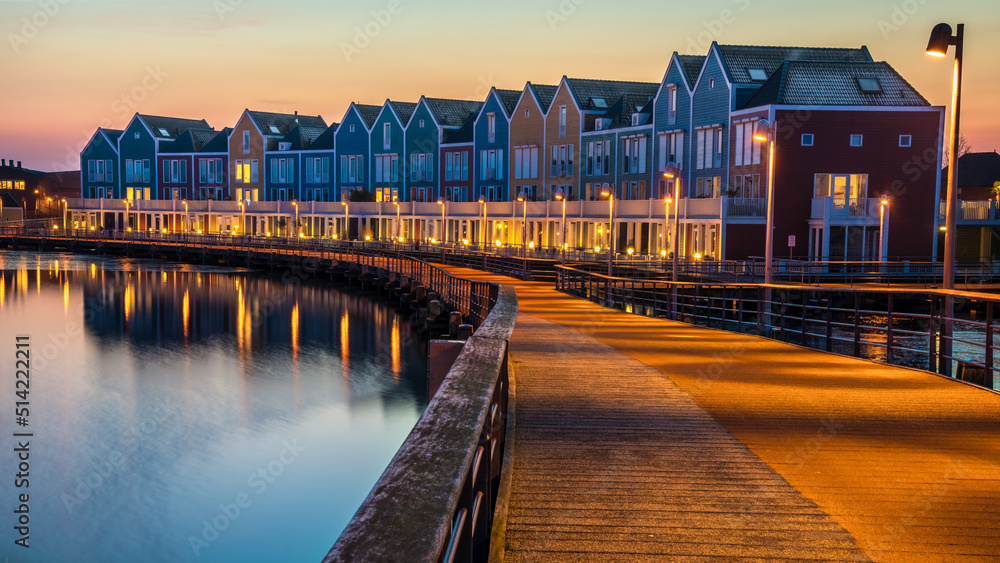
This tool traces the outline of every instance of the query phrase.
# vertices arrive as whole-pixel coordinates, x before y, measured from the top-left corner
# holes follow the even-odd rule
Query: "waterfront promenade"
[[[516,383],[514,457],[505,538],[506,561],[749,561],[772,560],[893,561],[996,561],[1000,550],[1000,395],[924,372],[823,353],[757,337],[719,331],[614,311],[555,291],[550,284],[522,281],[463,268],[445,267],[459,276],[514,285],[521,307],[510,349]]]

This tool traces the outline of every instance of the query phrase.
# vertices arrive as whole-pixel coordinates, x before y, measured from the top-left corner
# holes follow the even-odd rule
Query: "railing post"
[[[893,294],[888,294],[887,311],[887,321],[886,344],[886,364],[893,364]]]
[[[861,357],[860,336],[860,294],[855,292],[854,324],[854,351],[853,355],[856,357]]]
[[[826,299],[827,303],[825,320],[826,322],[826,331],[825,348],[827,352],[832,352],[833,343],[832,334],[833,325],[832,316],[832,293],[827,295]]]
[[[930,298],[929,331],[928,329],[928,371],[940,373],[937,363],[937,345],[936,341],[937,323],[937,297],[933,295]]]
[[[985,379],[984,384],[990,389],[994,389],[994,382],[993,365],[994,361],[993,354],[993,312],[994,304],[991,302],[986,302],[986,315],[985,319],[986,327],[986,337],[985,341],[986,345],[984,361],[985,367]]]

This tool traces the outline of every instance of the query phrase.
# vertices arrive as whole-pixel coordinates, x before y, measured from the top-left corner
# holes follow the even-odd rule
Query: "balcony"
[[[734,198],[730,197],[725,199],[725,211],[727,217],[752,218],[766,218],[766,198]]]
[[[968,224],[991,224],[1000,220],[1000,210],[995,200],[985,200],[973,201],[963,200],[958,202],[959,206],[957,210],[956,220],[961,223]],[[946,209],[945,202],[940,202],[939,216],[942,223],[945,221],[946,213]]]
[[[826,197],[824,198],[813,198],[812,203],[811,219],[828,220],[830,224],[851,225],[877,225],[880,217],[879,208],[881,199],[873,198],[863,198],[851,199],[840,197]]]

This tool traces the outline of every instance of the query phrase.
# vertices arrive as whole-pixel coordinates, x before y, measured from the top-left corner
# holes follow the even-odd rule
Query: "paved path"
[[[521,313],[510,345],[517,383],[517,419],[513,478],[507,529],[507,561],[705,561],[709,560],[1000,561],[1000,395],[926,373],[817,352],[769,340],[616,312],[554,291],[550,284],[526,282],[449,266],[461,276],[511,283],[517,288]]]

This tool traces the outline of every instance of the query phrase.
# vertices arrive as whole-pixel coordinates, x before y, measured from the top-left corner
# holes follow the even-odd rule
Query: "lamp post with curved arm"
[[[602,187],[601,196],[609,199],[609,231],[608,254],[608,268],[607,273],[610,278],[613,274],[613,259],[615,243],[614,236],[613,216],[614,206],[614,187],[605,182]]]
[[[566,238],[566,195],[563,189],[559,188],[555,194],[555,199],[562,202],[562,210],[561,233],[560,243],[561,251],[561,261],[562,265],[565,265],[565,253],[567,245]]]

